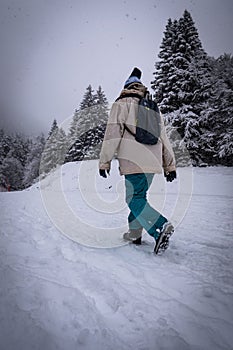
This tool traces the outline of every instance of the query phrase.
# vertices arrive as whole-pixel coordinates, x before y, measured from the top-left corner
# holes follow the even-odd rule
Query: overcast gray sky
[[[99,0],[0,0],[0,34],[1,54],[0,75],[1,81],[0,94],[0,127],[6,127],[27,133],[33,133],[37,134],[41,131],[48,131],[54,118],[60,123],[72,114],[79,104],[87,87],[90,83],[95,90],[101,85],[110,103],[118,96],[124,82],[134,66],[138,66],[143,72],[142,80],[148,87],[153,78],[154,64],[157,58],[166,23],[168,18],[177,19],[181,17],[185,9],[190,11],[199,33],[204,49],[212,56],[217,57],[225,52],[233,53],[233,0],[225,0]]]

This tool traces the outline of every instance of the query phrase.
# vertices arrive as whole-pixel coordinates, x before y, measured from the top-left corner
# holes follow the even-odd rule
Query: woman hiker
[[[176,177],[176,170],[174,154],[172,148],[165,131],[163,120],[159,113],[161,133],[157,143],[153,145],[145,145],[135,140],[136,124],[140,99],[144,97],[149,93],[147,89],[141,82],[141,72],[138,68],[134,68],[131,74],[124,84],[124,87],[118,99],[113,103],[107,125],[100,155],[99,168],[99,175],[105,178],[110,173],[111,161],[116,154],[119,162],[119,166],[120,174],[125,176],[126,201],[130,211],[128,219],[129,230],[122,236],[126,240],[140,245],[143,228],[155,239],[155,245],[154,252],[157,254],[159,250],[165,250],[168,246],[168,242],[170,237],[174,231],[173,225],[169,222],[167,218],[151,207],[147,200],[147,192],[152,182],[154,175],[164,172],[167,181],[172,182]]]

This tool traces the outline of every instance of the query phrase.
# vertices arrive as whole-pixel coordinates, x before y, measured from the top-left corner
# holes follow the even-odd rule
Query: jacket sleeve
[[[176,166],[174,153],[170,142],[166,133],[166,131],[162,115],[161,116],[161,135],[162,147],[163,165],[164,172],[169,172],[174,171],[176,170]]]
[[[125,103],[115,102],[112,106],[109,117],[105,132],[105,134],[100,154],[99,169],[109,170],[111,166],[111,161],[116,153],[122,138],[124,131],[124,124],[123,120],[121,120],[120,116],[124,115],[124,111],[121,110],[127,107]]]

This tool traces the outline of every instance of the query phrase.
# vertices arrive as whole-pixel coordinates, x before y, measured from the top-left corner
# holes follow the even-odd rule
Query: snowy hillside
[[[118,175],[116,162],[108,180],[97,177],[97,163],[89,161],[84,164],[69,163],[40,183],[22,192],[0,193],[1,224],[0,229],[0,350],[51,350],[55,349],[114,350],[120,349],[155,350],[229,350],[233,348],[233,237],[232,233],[233,221],[232,209],[233,199],[233,169],[224,167],[184,169],[178,169],[179,180],[171,184],[165,184],[162,176],[155,177],[149,197],[151,203],[172,219],[177,227],[168,249],[163,255],[153,256],[153,241],[145,233],[144,240],[148,243],[138,247],[122,242],[121,236],[126,227],[128,210],[124,202],[123,178]]]

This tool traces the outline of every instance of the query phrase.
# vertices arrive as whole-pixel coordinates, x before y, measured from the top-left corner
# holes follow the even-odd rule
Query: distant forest
[[[210,57],[203,48],[194,22],[189,12],[185,10],[183,16],[178,20],[168,19],[164,33],[151,84],[154,98],[158,104],[165,121],[168,134],[174,149],[178,166],[209,166],[216,165],[233,166],[233,56],[226,53],[217,58]],[[11,135],[6,134],[4,130],[0,130],[0,190],[19,190],[28,187],[38,180],[39,174],[45,175],[58,166],[67,162],[94,159],[98,159],[109,112],[109,104],[101,85],[95,92],[90,84],[86,90],[79,106],[74,113],[68,134],[67,135],[54,119],[49,133],[46,137],[42,134],[32,139],[19,134]]]

